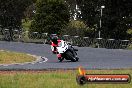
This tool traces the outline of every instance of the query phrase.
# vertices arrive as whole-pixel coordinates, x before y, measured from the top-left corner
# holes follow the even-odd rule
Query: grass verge
[[[75,70],[73,71],[0,71],[0,88],[132,88],[132,83],[128,84],[86,84],[83,86],[81,86],[76,83],[76,76],[78,73],[79,72]],[[88,69],[87,74],[130,74],[132,77],[132,70],[89,70]]]
[[[36,60],[37,59],[33,57],[23,53],[12,52],[8,51],[0,51],[0,64],[9,64],[18,63],[31,62]]]

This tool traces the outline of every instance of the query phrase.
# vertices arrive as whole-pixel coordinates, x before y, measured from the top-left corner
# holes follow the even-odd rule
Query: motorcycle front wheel
[[[58,58],[59,62],[62,62],[64,59],[65,58]]]

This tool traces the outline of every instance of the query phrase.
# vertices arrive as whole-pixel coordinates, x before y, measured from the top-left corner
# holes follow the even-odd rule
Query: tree
[[[70,19],[75,20],[79,20],[81,17],[81,12],[79,8],[76,0],[64,0],[67,2],[69,9],[70,15]]]
[[[105,10],[106,10],[104,14],[104,23],[103,21],[104,28],[102,32],[104,33],[102,34],[106,33],[105,36],[105,38],[107,34],[108,36],[109,34],[110,38],[121,39],[129,39],[129,37],[127,33],[127,30],[131,27],[127,25],[132,23],[132,11],[131,13],[132,5],[132,1],[130,0],[115,0],[117,1],[111,0],[107,0],[109,1],[105,2],[105,6],[107,6]]]
[[[92,27],[96,24],[98,24],[98,29],[99,27],[100,11],[100,7],[103,5],[105,5],[105,9],[103,9],[103,15],[101,19],[102,19],[102,20],[101,37],[106,38],[124,39],[128,39],[129,38],[127,32],[125,32],[129,29],[132,22],[132,11],[131,13],[132,7],[132,1],[130,0],[77,0],[77,2],[81,10],[82,14],[82,18],[87,25],[87,26]]]
[[[33,0],[0,0],[0,23],[3,27],[7,27],[7,28],[11,27],[15,28],[13,27],[21,26],[21,21],[24,16],[24,12],[27,7],[32,3],[33,3]]]
[[[32,20],[33,17],[35,13],[35,3],[32,4],[26,8],[26,11],[24,13],[26,20],[25,18],[25,21],[29,21],[27,20],[26,19],[28,19]]]
[[[96,8],[97,10],[99,0],[77,0],[77,2],[79,6],[79,7],[81,10],[82,15],[81,13],[82,17],[82,21],[83,19],[84,21],[87,25],[87,26],[92,27],[96,24],[97,24],[97,19],[98,21],[97,14]]]
[[[36,11],[35,15],[31,24],[30,31],[31,32],[37,32],[42,33],[46,32],[50,34],[55,33],[57,34],[61,32],[61,29],[65,28],[65,27],[69,21],[69,12],[67,4],[62,0],[38,0],[36,3]]]
[[[9,30],[10,36],[12,41],[13,31],[16,27],[18,30],[21,25],[22,24],[21,21],[24,17],[24,12],[27,7],[35,1],[36,0],[0,0],[0,26],[1,24],[3,28],[8,28]]]

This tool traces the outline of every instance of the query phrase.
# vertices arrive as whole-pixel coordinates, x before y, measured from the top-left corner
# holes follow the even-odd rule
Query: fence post
[[[97,45],[99,49],[100,47],[100,43],[102,39],[103,38],[96,38],[97,40]]]
[[[42,39],[45,39],[43,40],[44,42],[43,43],[45,44],[49,42],[47,41],[48,37],[48,33],[42,33]]]

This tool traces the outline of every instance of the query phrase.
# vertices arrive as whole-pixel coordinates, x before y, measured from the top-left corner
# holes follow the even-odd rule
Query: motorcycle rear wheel
[[[73,62],[76,62],[76,59],[70,51],[66,51],[68,52],[66,53],[68,58]]]

